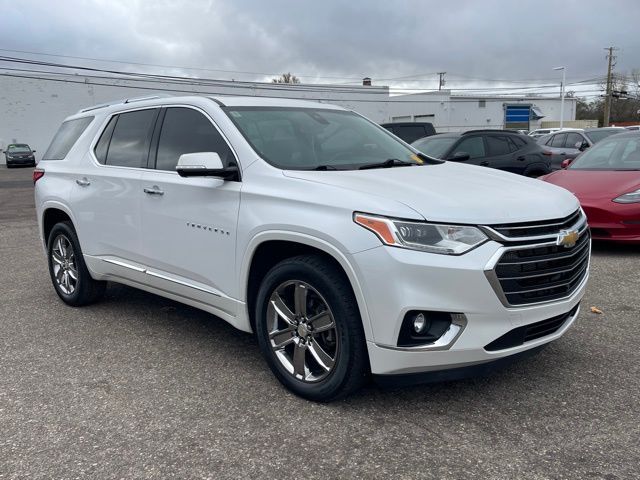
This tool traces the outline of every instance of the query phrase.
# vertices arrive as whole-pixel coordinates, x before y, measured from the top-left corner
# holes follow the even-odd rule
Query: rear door
[[[149,282],[154,286],[187,298],[215,306],[227,314],[235,315],[236,302],[229,298],[234,295],[236,230],[239,207],[241,182],[225,181],[211,177],[181,177],[174,171],[181,154],[199,152],[217,152],[225,165],[237,164],[236,157],[229,144],[207,113],[194,107],[181,106],[164,108],[154,138],[149,169],[142,174],[141,198],[142,226],[141,236],[145,254],[144,262],[148,266]]]
[[[78,234],[84,254],[96,257],[95,262],[107,262],[121,267],[123,276],[136,271],[142,259],[140,232],[140,203],[142,196],[141,175],[147,164],[151,137],[159,111],[156,107],[114,114],[107,122],[99,138],[76,173],[72,202],[76,219]]]
[[[521,173],[523,166],[519,162],[515,161],[515,157],[514,153],[515,149],[513,145],[509,140],[507,135],[492,135],[485,135],[485,139],[487,146],[487,156],[485,160],[489,167],[517,173]]]

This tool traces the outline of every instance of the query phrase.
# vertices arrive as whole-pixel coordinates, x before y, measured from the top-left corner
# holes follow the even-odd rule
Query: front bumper
[[[439,255],[391,247],[379,247],[355,254],[354,258],[365,299],[372,334],[367,343],[372,373],[376,375],[392,375],[445,370],[487,363],[541,346],[562,336],[578,316],[577,312],[568,318],[558,330],[550,334],[514,347],[490,352],[484,347],[515,328],[567,314],[577,306],[583,296],[588,277],[588,272],[570,296],[556,301],[517,307],[508,307],[501,302],[484,272],[491,268],[504,247],[496,242],[490,241],[462,256]],[[412,310],[425,310],[460,313],[466,317],[466,325],[453,342],[444,349],[432,349],[428,346],[405,348],[397,347],[398,334],[405,314]]]
[[[619,242],[640,243],[640,204],[621,204],[610,201],[604,202],[590,204],[587,202],[583,203],[583,208],[588,218],[593,240],[606,240]]]
[[[33,158],[6,158],[6,165],[9,166],[9,165],[14,166],[18,165],[29,166],[35,166],[36,164],[35,159]]]

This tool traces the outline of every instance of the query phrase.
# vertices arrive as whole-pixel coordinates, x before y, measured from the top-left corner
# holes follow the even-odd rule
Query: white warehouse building
[[[266,83],[180,79],[163,81],[145,79],[59,73],[24,74],[0,69],[0,151],[12,143],[28,143],[36,152],[36,160],[44,152],[63,119],[89,106],[116,101],[121,99],[156,95],[240,95],[297,98],[337,104],[353,110],[379,123],[414,121],[432,122],[438,132],[460,131],[483,128],[537,128],[542,120],[560,120],[560,98],[504,96],[500,97],[452,95],[449,90],[405,95],[394,95],[387,86],[348,86],[299,84],[295,85]],[[575,119],[575,99],[567,98],[564,107],[564,121]],[[518,124],[509,121],[509,112],[518,112]],[[4,155],[0,155],[0,163],[4,163]]]

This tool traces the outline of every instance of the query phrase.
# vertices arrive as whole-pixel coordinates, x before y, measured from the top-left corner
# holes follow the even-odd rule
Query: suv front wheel
[[[312,254],[285,259],[268,272],[259,288],[256,305],[256,331],[260,348],[275,376],[289,389],[302,397],[317,401],[330,401],[344,396],[358,389],[366,381],[368,370],[368,360],[364,335],[357,304],[350,285],[342,272],[335,266],[321,257]]]
[[[47,247],[49,270],[52,282],[59,297],[66,303],[72,306],[82,306],[98,300],[105,293],[106,282],[93,280],[85,264],[76,233],[71,223],[67,222],[60,222],[53,227],[49,235]]]

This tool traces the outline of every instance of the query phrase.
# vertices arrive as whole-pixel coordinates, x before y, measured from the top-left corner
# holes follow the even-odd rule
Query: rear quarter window
[[[49,147],[43,156],[42,160],[62,160],[66,157],[70,150],[95,117],[91,116],[89,117],[84,117],[63,122],[53,139]]]

